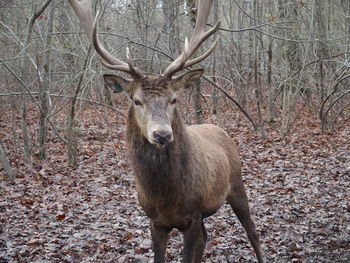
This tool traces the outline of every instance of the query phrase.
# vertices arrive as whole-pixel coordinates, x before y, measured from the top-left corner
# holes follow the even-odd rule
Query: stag
[[[257,256],[258,262],[264,262],[258,236],[250,214],[248,202],[241,176],[241,165],[237,146],[226,132],[217,126],[208,124],[186,126],[183,121],[177,107],[177,92],[181,89],[189,87],[202,76],[203,69],[195,69],[176,76],[174,74],[203,60],[214,50],[216,42],[203,54],[195,58],[190,59],[201,44],[218,30],[220,22],[206,32],[205,27],[213,0],[198,0],[198,13],[194,32],[189,42],[185,40],[185,47],[181,55],[168,66],[161,75],[144,75],[133,63],[129,52],[127,49],[127,62],[121,61],[108,52],[99,40],[96,33],[97,19],[93,20],[90,0],[68,0],[84,26],[87,36],[102,59],[101,63],[107,68],[128,73],[132,76],[132,79],[107,74],[103,76],[106,84],[117,93],[125,92],[130,99],[130,104],[127,121],[127,145],[135,179],[139,202],[151,222],[151,233],[154,250],[154,262],[159,263],[165,262],[165,255],[169,232],[175,227],[184,234],[184,242],[183,263],[199,263],[208,237],[202,219],[212,215],[227,201],[232,208],[244,228]]]

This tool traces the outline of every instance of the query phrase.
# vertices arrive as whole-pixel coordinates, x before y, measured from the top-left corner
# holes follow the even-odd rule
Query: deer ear
[[[195,69],[175,77],[172,79],[173,83],[173,89],[176,91],[182,88],[188,88],[192,86],[195,82],[199,80],[203,73],[204,69]]]
[[[113,90],[114,93],[120,93],[123,91],[127,92],[128,93],[131,91],[132,87],[133,80],[123,78],[119,76],[108,74],[104,74],[103,77],[105,82],[105,86]]]

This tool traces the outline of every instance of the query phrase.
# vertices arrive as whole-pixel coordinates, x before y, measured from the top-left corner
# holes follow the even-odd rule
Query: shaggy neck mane
[[[190,145],[188,135],[179,112],[175,109],[173,121],[172,125],[174,141],[162,147],[157,147],[149,143],[147,139],[142,135],[140,129],[137,124],[134,115],[134,109],[132,105],[129,110],[127,124],[127,137],[128,149],[135,175],[142,186],[146,194],[150,197],[176,198],[182,194],[178,191],[185,191],[186,185],[189,186],[188,177],[188,163],[190,152]]]

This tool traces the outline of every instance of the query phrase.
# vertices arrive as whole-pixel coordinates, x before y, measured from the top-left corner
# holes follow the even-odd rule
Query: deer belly
[[[204,199],[203,198],[203,203],[202,214],[205,216],[203,217],[207,217],[215,213],[225,202],[228,194],[228,190],[224,189],[221,193],[217,191],[215,195],[206,195]]]
[[[205,156],[207,164],[212,164],[212,166],[208,165],[208,173],[203,183],[204,185],[202,195],[202,199],[203,211],[210,213],[217,210],[222,206],[226,199],[231,189],[230,180],[230,167],[228,159],[226,155],[221,153],[212,154]]]
[[[146,214],[151,220],[154,224],[165,229],[172,230],[170,229],[176,228],[181,231],[186,230],[192,223],[195,214],[199,213],[199,208],[190,209],[189,207],[185,208],[182,206],[173,204],[169,204],[165,206],[158,207],[153,204],[144,205],[141,204]]]

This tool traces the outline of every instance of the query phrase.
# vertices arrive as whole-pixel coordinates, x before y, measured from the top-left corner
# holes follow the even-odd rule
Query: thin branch
[[[50,3],[53,0],[48,0],[44,1],[40,7],[35,11],[29,21],[29,23],[33,24],[38,17],[43,13],[46,8]]]
[[[40,112],[43,113],[43,110],[38,100],[34,97],[32,93],[29,89],[28,87],[23,81],[2,59],[0,59],[0,63],[4,65],[7,70],[16,78],[21,85],[27,92],[28,94],[35,103],[37,106]],[[49,124],[50,124],[58,137],[65,143],[67,142],[59,133],[55,126],[51,121],[52,120],[48,119]]]
[[[346,75],[345,76],[345,71],[342,75],[336,82],[333,86],[332,90],[327,96],[322,103],[322,104],[319,111],[319,116],[321,121],[323,121],[325,118],[328,111],[323,114],[323,110],[325,106],[326,103],[330,98],[337,90],[340,83],[344,80],[350,77],[350,74]]]
[[[325,112],[323,116],[324,118],[326,117],[328,113],[335,104],[342,98],[346,95],[350,93],[350,90],[348,90],[344,92],[340,95],[333,101]]]
[[[334,126],[335,124],[340,115],[345,109],[346,108],[350,106],[350,102],[346,104],[345,105],[338,113],[334,118],[334,120],[332,122],[331,126],[335,127]]]
[[[99,106],[105,107],[114,111],[119,114],[123,117],[126,118],[127,116],[121,111],[114,107],[108,105],[101,102],[89,99],[78,97],[77,96],[77,100],[84,102],[86,102],[98,105]],[[55,97],[68,99],[72,99],[75,97],[66,95],[52,93],[50,96]],[[9,93],[2,93],[1,92],[0,97],[11,96],[18,96],[23,95],[19,92],[13,92]],[[31,92],[31,94],[35,96],[39,96],[39,92]]]
[[[28,87],[23,81],[8,65],[4,60],[0,59],[0,63],[4,65],[4,66],[17,80],[21,85],[27,92],[28,94],[31,98],[37,105],[42,112],[42,110],[40,104],[33,95],[31,91],[30,91]]]
[[[7,175],[7,177],[10,183],[12,184],[14,183],[15,175],[10,163],[7,152],[6,148],[3,144],[0,138],[0,159],[3,165],[4,170]]]
[[[0,20],[0,24],[4,27],[12,34],[14,39],[13,40],[16,44],[20,46],[22,49],[20,53],[27,55],[30,61],[33,65],[36,70],[38,69],[38,67],[36,63],[29,53],[27,53],[25,47],[24,49],[25,43],[24,45],[21,41],[13,31],[12,29],[5,24]],[[24,56],[21,56],[21,61],[25,61],[24,60]],[[24,62],[20,62],[22,63]],[[23,68],[22,66],[21,68]]]
[[[37,10],[33,12],[33,14],[29,20],[28,24],[27,25],[27,29],[24,43],[22,44],[21,42],[21,44],[23,48],[23,52],[26,53],[26,51],[28,48],[31,36],[33,30],[33,26],[36,19],[41,15],[52,0],[47,0],[42,3],[42,4]],[[33,61],[32,62],[37,72],[39,72],[38,70],[37,64]],[[23,68],[25,64],[24,65],[25,62],[23,58],[21,61],[21,68]],[[39,73],[40,81],[42,81],[40,73]],[[30,59],[30,55],[28,53],[29,57]]]
[[[274,35],[268,33],[258,29],[260,27],[268,26],[268,24],[264,25],[258,25],[256,26],[239,29],[220,28],[219,30],[222,31],[230,32],[234,33],[248,31],[255,31],[275,39],[286,41],[299,43],[318,42],[322,41],[323,42],[330,42],[344,39],[350,36],[350,34],[347,34],[337,38],[321,39],[316,39],[318,38],[312,39],[298,39],[300,40],[295,39],[291,39],[278,36]]]
[[[229,99],[234,103],[245,116],[249,121],[252,125],[255,131],[259,130],[257,125],[254,121],[250,116],[237,101],[228,94],[223,88],[213,81],[209,77],[205,76],[203,76],[203,80],[204,79],[207,81],[220,91]]]
[[[284,88],[285,83],[290,79],[295,77],[296,76],[307,67],[320,61],[327,62],[334,62],[333,60],[329,60],[329,59],[337,57],[348,54],[350,54],[350,50],[349,52],[345,52],[334,55],[329,56],[321,58],[318,59],[308,63],[309,64],[306,64],[300,69],[289,76],[282,82],[276,90],[275,93],[274,97],[272,101],[275,101]]]
[[[3,3],[0,7],[0,8],[4,8],[11,0],[6,1],[8,2]]]

